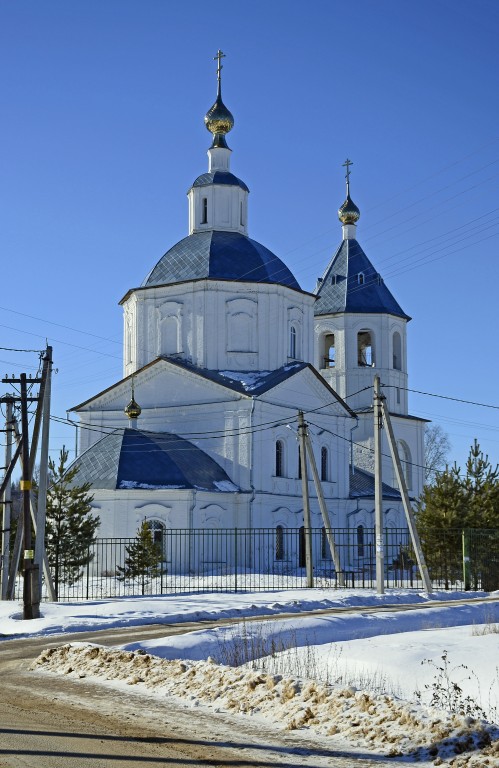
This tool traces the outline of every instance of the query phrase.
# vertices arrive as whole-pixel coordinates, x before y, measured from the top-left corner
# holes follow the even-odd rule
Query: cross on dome
[[[221,71],[223,67],[220,60],[227,55],[219,49],[213,60],[217,60],[217,97],[215,102],[206,115],[204,119],[207,129],[212,133],[213,137],[212,147],[228,149],[225,138],[226,134],[231,130],[234,124],[234,119],[231,113],[223,103],[221,93]]]
[[[227,56],[219,49],[216,56],[213,59],[218,61],[217,70],[217,77],[219,84],[221,81],[221,71],[223,67],[221,63],[221,59]]]
[[[350,166],[354,164],[348,157],[341,167],[346,167],[346,172],[345,176],[346,180],[346,200],[341,206],[338,211],[338,216],[343,225],[352,224],[356,224],[356,223],[360,217],[360,210],[350,198],[350,183],[349,179],[350,175]]]
[[[343,167],[346,167],[346,172],[345,176],[347,185],[347,196],[349,193],[349,184],[350,170],[350,166],[354,163],[347,158],[345,162],[343,163]]]

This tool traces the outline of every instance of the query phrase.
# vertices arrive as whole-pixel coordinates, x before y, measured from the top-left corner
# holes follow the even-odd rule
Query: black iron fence
[[[80,568],[75,580],[74,563],[65,563],[63,558],[59,565],[57,591],[60,600],[93,599],[142,594],[167,594],[185,592],[223,592],[284,590],[307,587],[306,561],[306,536],[304,528],[288,529],[279,526],[272,529],[185,529],[163,530],[153,551],[139,552],[136,538],[97,539],[89,550],[86,564]],[[431,531],[422,541],[434,589],[499,589],[499,530],[452,531]],[[331,531],[336,549],[335,558],[331,556],[327,532],[323,529],[310,529],[314,586],[326,588],[364,588],[376,586],[376,539],[374,529],[360,526],[354,529],[335,529]],[[423,585],[407,529],[387,528],[383,535],[385,587],[422,589]]]

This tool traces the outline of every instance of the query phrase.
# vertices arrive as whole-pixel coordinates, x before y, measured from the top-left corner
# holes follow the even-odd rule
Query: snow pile
[[[278,723],[286,730],[308,729],[337,741],[348,740],[351,745],[389,756],[409,756],[418,760],[434,759],[434,765],[451,765],[455,768],[474,768],[499,765],[499,729],[485,722],[402,701],[392,696],[361,691],[351,686],[337,687],[295,677],[271,674],[243,667],[229,667],[217,664],[212,660],[203,661],[167,660],[139,651],[110,650],[94,645],[78,643],[65,645],[44,651],[32,665],[32,669],[115,684],[135,686],[142,692],[179,697],[195,706],[201,702],[220,711],[251,716]]]

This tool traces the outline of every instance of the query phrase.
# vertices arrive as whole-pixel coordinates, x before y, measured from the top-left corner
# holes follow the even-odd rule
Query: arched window
[[[399,457],[401,461],[404,478],[408,489],[412,489],[412,463],[410,450],[408,445],[402,440],[397,441],[397,445]]]
[[[364,550],[365,546],[364,541],[364,526],[360,524],[357,528],[357,554],[359,558],[364,556]]]
[[[322,559],[331,559],[331,552],[326,532],[326,528],[323,526],[321,530],[321,555]]]
[[[365,277],[363,272],[359,272],[357,277],[358,283],[358,285],[363,285],[365,281]]]
[[[358,333],[358,366],[368,366],[370,367],[375,365],[373,344],[372,341],[371,332],[367,330],[363,330]]]
[[[284,560],[284,533],[282,525],[277,525],[275,532],[275,559],[280,561]]]
[[[328,481],[329,477],[328,466],[328,450],[324,445],[321,449],[321,481]]]
[[[394,331],[392,340],[393,350],[393,368],[397,370],[402,370],[402,349],[401,338],[400,333]]]
[[[297,351],[297,332],[295,326],[291,326],[290,329],[289,357],[295,360]]]
[[[275,473],[276,477],[284,477],[284,445],[282,440],[277,440],[275,446]]]
[[[158,520],[152,520],[148,522],[148,526],[151,531],[152,536],[154,544],[161,553],[162,557],[164,557],[165,547],[165,529],[166,531],[165,524]]]
[[[167,355],[177,354],[180,352],[179,333],[180,328],[179,324],[179,320],[177,316],[171,315],[164,317],[161,321],[161,353]]]
[[[335,366],[335,339],[334,334],[326,334],[324,338],[324,368],[333,367]]]
[[[300,568],[304,568],[306,565],[306,550],[305,529],[302,525],[299,530],[299,543],[298,560],[298,564]]]

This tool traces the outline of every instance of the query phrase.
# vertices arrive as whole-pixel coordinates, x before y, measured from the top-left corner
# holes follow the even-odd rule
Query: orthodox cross
[[[347,195],[349,195],[349,177],[351,172],[350,171],[350,166],[354,163],[347,158],[348,159],[344,162],[342,167],[346,167],[346,175],[345,175],[347,187]]]
[[[221,77],[221,68],[222,70],[223,66],[221,63],[221,59],[227,56],[219,49],[216,56],[213,59],[218,61],[217,70],[217,78],[220,83]]]

